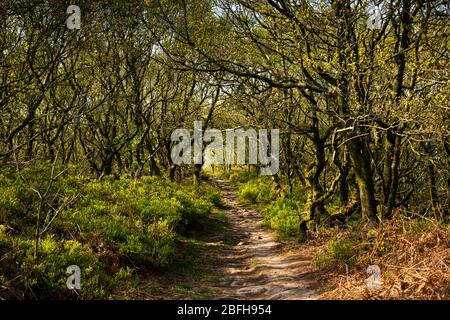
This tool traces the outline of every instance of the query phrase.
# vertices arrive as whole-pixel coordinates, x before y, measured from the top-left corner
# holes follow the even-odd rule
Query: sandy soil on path
[[[302,245],[294,243],[277,241],[275,234],[263,226],[261,214],[238,203],[235,191],[230,185],[220,180],[212,180],[222,191],[225,207],[224,211],[229,218],[229,226],[235,239],[239,242],[235,245],[230,246],[217,252],[218,265],[221,278],[217,285],[218,299],[315,299],[317,285],[314,279],[314,275],[311,271],[311,255],[302,251]]]

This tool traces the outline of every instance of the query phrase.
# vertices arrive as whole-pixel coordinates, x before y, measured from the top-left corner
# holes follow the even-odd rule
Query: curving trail
[[[212,180],[222,191],[226,207],[223,211],[227,214],[231,231],[235,237],[234,245],[211,253],[216,255],[218,272],[221,276],[219,283],[213,284],[219,294],[216,298],[221,299],[314,299],[317,295],[315,291],[317,286],[310,268],[311,257],[302,250],[300,244],[288,243],[282,243],[276,240],[275,234],[263,227],[261,215],[254,210],[243,206],[238,203],[235,192],[231,186],[220,180]]]

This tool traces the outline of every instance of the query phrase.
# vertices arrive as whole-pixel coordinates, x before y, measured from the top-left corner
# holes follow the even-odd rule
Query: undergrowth
[[[214,187],[207,185],[196,186],[174,183],[159,177],[145,177],[139,180],[123,177],[117,179],[107,176],[99,180],[77,175],[74,168],[53,167],[49,163],[17,172],[0,172],[0,298],[13,298],[17,299],[32,298],[40,299],[51,298],[103,298],[108,296],[123,279],[129,277],[135,270],[151,268],[162,269],[170,267],[177,251],[177,239],[197,220],[209,215],[213,206],[221,203],[220,194]],[[66,286],[66,268],[71,265],[78,265],[82,271],[81,290],[69,291]],[[39,235],[36,252],[36,230]],[[50,178],[58,173],[62,173],[55,179]],[[40,216],[38,229],[36,228],[38,215]]]

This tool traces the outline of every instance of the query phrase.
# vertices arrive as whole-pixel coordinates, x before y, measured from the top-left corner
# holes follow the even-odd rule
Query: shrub
[[[168,267],[175,256],[177,234],[193,221],[210,213],[213,205],[221,203],[220,192],[210,185],[185,186],[157,177],[146,177],[140,180],[134,180],[124,177],[117,179],[107,176],[99,180],[93,180],[67,172],[54,181],[41,211],[41,229],[51,221],[40,241],[38,255],[34,258],[34,238],[39,197],[32,189],[45,192],[51,174],[52,164],[45,163],[16,173],[2,171],[0,175],[0,270],[0,298],[20,295],[25,298],[60,298],[79,297],[66,288],[66,269],[70,264],[78,265],[82,270],[82,289],[79,293],[81,298],[94,298],[107,296],[120,279],[128,277],[135,266]],[[58,215],[53,221],[54,208],[58,208]],[[58,173],[63,169],[58,167],[54,171]],[[13,286],[14,290],[4,289]],[[75,196],[76,200],[67,202]]]
[[[301,212],[302,203],[299,203],[296,199],[283,198],[279,198],[268,206],[263,213],[265,223],[271,228],[275,230],[282,236],[294,236],[299,234],[299,228],[301,220],[300,216]]]
[[[155,222],[155,223],[144,228],[143,232],[128,235],[125,243],[120,245],[121,251],[132,260],[134,264],[144,265],[148,263],[158,267],[163,267],[169,264],[175,252],[175,245],[176,235],[167,225],[167,223],[161,222]]]
[[[29,187],[28,189],[25,184],[19,179],[10,176],[0,175],[0,221],[8,221],[9,226],[21,228],[33,222],[30,212],[33,207],[33,203],[36,197],[36,196]]]
[[[197,196],[199,196],[205,199],[210,203],[215,206],[221,207],[223,204],[221,192],[215,187],[210,185],[202,185],[202,187],[198,189],[196,189],[197,191]]]
[[[176,191],[174,195],[177,200],[181,205],[180,210],[182,217],[183,227],[186,227],[190,222],[195,220],[200,217],[206,216],[210,213],[212,208],[212,204],[207,200],[203,197],[199,195],[197,196],[195,192],[190,191],[188,192]]]
[[[134,212],[146,222],[150,223],[156,220],[158,221],[163,220],[167,221],[171,226],[176,226],[180,223],[183,218],[182,213],[183,207],[182,203],[175,198],[141,198],[134,206]]]
[[[407,235],[411,236],[423,233],[427,231],[434,226],[432,224],[429,220],[422,219],[418,219],[411,222],[410,223],[407,231]]]
[[[238,196],[242,199],[246,200],[254,204],[261,204],[268,203],[276,199],[276,192],[271,181],[266,178],[259,178],[251,180],[240,186],[238,192]]]
[[[105,296],[105,290],[101,284],[108,282],[107,276],[98,260],[89,248],[74,240],[56,240],[54,237],[50,236],[41,241],[39,255],[37,258],[33,257],[33,245],[31,241],[25,241],[21,243],[21,247],[25,249],[25,255],[20,265],[21,283],[27,296],[35,296],[41,299],[46,299],[50,298],[55,299],[67,297],[70,292],[66,286],[66,282],[69,275],[66,272],[67,267],[71,265],[76,265],[80,267],[81,271],[81,289],[77,293],[83,298],[99,298]]]
[[[277,198],[277,193],[273,183],[268,177],[261,177],[250,180],[239,186],[238,195],[240,198],[257,205],[258,209],[262,211],[264,217],[264,221],[266,225],[277,232],[279,236],[285,237],[298,236],[300,231],[299,227],[302,220],[302,214],[307,196],[305,189],[299,184],[295,184],[291,194],[286,198]]]
[[[257,172],[253,172],[252,170],[251,172],[245,171],[235,171],[237,172],[232,172],[228,173],[227,177],[226,177],[229,182],[233,182],[236,183],[236,182],[240,183],[244,183],[250,181],[250,180],[258,178],[258,176]]]
[[[353,264],[356,260],[357,250],[357,246],[353,239],[346,238],[344,239],[334,240],[330,241],[327,247],[314,257],[313,262],[314,265],[319,268],[339,268],[344,266],[347,264]]]
[[[6,226],[0,224],[0,249],[4,248],[8,245],[9,241],[9,240],[6,233]]]

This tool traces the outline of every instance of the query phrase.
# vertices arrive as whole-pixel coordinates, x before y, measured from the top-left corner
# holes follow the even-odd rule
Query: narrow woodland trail
[[[214,258],[218,260],[217,264],[221,278],[216,285],[219,295],[215,298],[222,299],[314,299],[317,295],[314,290],[317,286],[310,268],[311,256],[304,252],[300,244],[289,242],[282,243],[276,240],[275,234],[263,227],[261,215],[253,209],[243,206],[238,203],[234,189],[226,183],[220,180],[211,181],[222,190],[225,207],[223,211],[227,214],[231,231],[236,244],[213,252]]]

